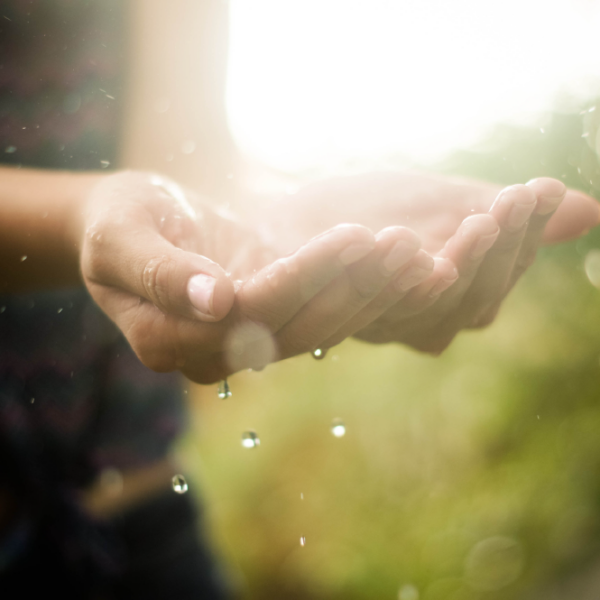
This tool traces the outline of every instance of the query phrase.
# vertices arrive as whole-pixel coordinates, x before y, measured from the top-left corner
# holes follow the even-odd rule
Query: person
[[[565,189],[560,182],[544,178],[500,191],[496,186],[413,173],[382,173],[320,182],[243,220],[232,218],[170,177],[140,170],[106,173],[92,172],[99,146],[108,161],[113,155],[99,143],[88,162],[84,145],[75,148],[76,165],[24,159],[20,144],[4,158],[32,166],[0,168],[0,315],[1,339],[0,418],[3,492],[0,496],[3,571],[0,580],[18,589],[54,588],[76,597],[108,590],[122,597],[164,597],[166,590],[181,597],[220,597],[224,594],[205,547],[189,534],[196,522],[190,506],[173,494],[163,494],[174,468],[165,457],[184,420],[173,380],[164,373],[178,371],[193,381],[210,384],[246,367],[260,369],[270,362],[333,345],[352,335],[373,342],[402,342],[425,351],[440,352],[460,330],[489,322],[543,240],[555,242],[576,237],[598,223],[598,208],[591,198]],[[115,514],[93,494],[80,494],[111,477],[118,482],[141,481],[135,494]],[[113,12],[109,25],[119,22],[117,5],[89,4],[82,18]],[[47,28],[54,7],[35,7],[26,20]],[[84,284],[100,313],[85,293],[59,289]],[[18,6],[2,29],[20,23]],[[71,123],[86,115],[79,109],[69,113]],[[108,134],[115,136],[117,116],[112,115]],[[14,92],[15,81],[7,81],[4,97]],[[104,314],[116,325],[122,336],[115,334]],[[66,170],[51,171],[38,168],[59,166]],[[109,518],[98,524],[89,515]],[[22,48],[24,38],[12,41]]]

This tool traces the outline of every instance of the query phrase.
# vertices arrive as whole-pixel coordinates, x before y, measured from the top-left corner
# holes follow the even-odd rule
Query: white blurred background
[[[572,108],[576,102],[597,92],[600,79],[600,3],[594,0],[384,0],[230,0],[231,30],[227,101],[229,121],[238,145],[247,155],[274,168],[289,172],[334,167],[351,160],[394,155],[423,162],[440,159],[452,149],[467,146],[482,138],[496,122],[516,122],[543,127],[543,112],[551,108]]]

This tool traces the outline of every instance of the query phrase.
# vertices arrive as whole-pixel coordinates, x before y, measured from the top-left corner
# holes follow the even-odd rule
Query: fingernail
[[[470,256],[473,259],[481,258],[494,244],[499,234],[499,230],[496,233],[489,235],[481,237],[471,250]]]
[[[374,249],[374,244],[358,243],[352,244],[339,253],[339,260],[345,265],[349,265],[354,263],[363,258]]]
[[[535,213],[541,215],[545,215],[555,211],[558,207],[564,198],[564,194],[558,197],[553,197],[541,196],[538,200],[537,207]]]
[[[213,309],[213,299],[214,289],[216,281],[214,277],[202,274],[198,274],[190,278],[188,282],[187,289],[188,298],[193,306],[203,314],[214,316]]]
[[[459,275],[457,270],[455,270],[455,276],[449,278],[445,278],[438,281],[429,292],[429,296],[434,297],[440,294],[451,286],[455,282],[457,281]]]
[[[508,215],[506,222],[507,227],[512,230],[518,230],[522,228],[530,217],[536,206],[536,201],[526,203],[514,203]]]
[[[418,250],[419,246],[413,242],[411,242],[404,240],[398,240],[388,254],[386,255],[381,264],[381,270],[384,275],[391,275],[410,260]]]

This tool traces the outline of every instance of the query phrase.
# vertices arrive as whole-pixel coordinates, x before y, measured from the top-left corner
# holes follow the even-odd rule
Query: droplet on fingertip
[[[223,400],[228,398],[232,396],[232,393],[227,379],[223,379],[219,384],[217,393],[219,398]]]
[[[317,348],[312,353],[313,358],[317,360],[321,360],[325,358],[327,352],[328,351],[323,349]]]

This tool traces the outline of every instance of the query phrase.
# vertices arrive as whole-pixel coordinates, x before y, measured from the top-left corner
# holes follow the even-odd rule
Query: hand
[[[180,370],[193,381],[210,383],[246,367],[261,368],[269,362],[315,349],[379,295],[399,271],[408,272],[399,288],[413,286],[431,273],[434,260],[420,249],[418,236],[404,227],[386,228],[376,236],[363,225],[342,225],[331,229],[305,243],[287,257],[272,261],[277,256],[263,244],[257,235],[199,202],[192,209],[188,194],[167,179],[139,173],[121,173],[104,178],[91,192],[79,228],[82,232],[81,269],[87,286],[99,306],[114,320],[144,364],[157,371]]]
[[[414,289],[399,302],[387,289],[339,332],[375,342],[401,341],[419,349],[436,353],[444,349],[460,329],[484,325],[492,321],[503,298],[533,259],[541,239],[554,242],[577,237],[598,223],[598,207],[594,200],[578,192],[566,192],[561,182],[545,178],[508,189],[494,202],[500,187],[483,183],[407,173],[381,173],[319,182],[309,186],[296,195],[283,201],[263,217],[263,229],[274,238],[278,232],[286,244],[295,235],[311,235],[320,228],[341,220],[350,220],[376,229],[385,224],[409,225],[422,237],[424,248],[436,256],[435,269],[429,278]],[[460,275],[452,280],[451,263],[456,265]],[[343,336],[328,340],[327,346],[339,342]]]

